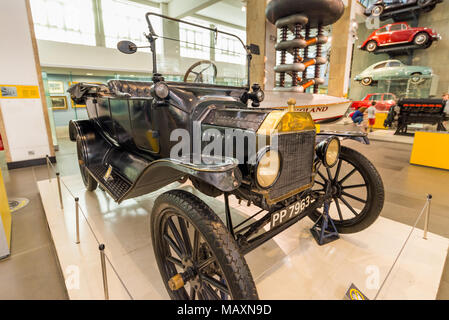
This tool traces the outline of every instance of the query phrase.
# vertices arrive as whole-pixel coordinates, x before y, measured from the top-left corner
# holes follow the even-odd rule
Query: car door
[[[403,72],[402,68],[403,64],[398,61],[390,61],[387,65],[385,69],[385,76],[388,78],[396,78],[401,76]]]
[[[387,63],[385,62],[383,63],[381,63],[373,67],[373,69],[371,73],[373,80],[376,80],[383,79],[385,75]]]
[[[399,23],[401,24],[395,24],[390,26],[390,43],[393,44],[408,42],[408,40],[410,36],[410,31],[407,24],[403,23]]]
[[[377,41],[378,39],[378,45],[382,46],[383,45],[388,44],[389,34],[387,28],[388,27],[382,27],[384,28],[380,28],[377,32],[376,30]]]
[[[378,111],[384,111],[386,107],[385,104],[385,99],[387,95],[385,94],[383,94],[379,96],[379,100],[377,101],[376,106],[375,106]]]

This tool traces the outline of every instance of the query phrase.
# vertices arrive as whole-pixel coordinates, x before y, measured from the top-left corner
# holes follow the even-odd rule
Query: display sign
[[[0,259],[4,258],[10,255],[10,250],[11,228],[11,215],[5,187],[3,181],[2,175],[0,169]]]
[[[0,98],[5,99],[40,99],[39,88],[38,86],[9,85],[1,85],[0,83]]]
[[[345,300],[370,300],[353,284],[351,284],[345,295]]]

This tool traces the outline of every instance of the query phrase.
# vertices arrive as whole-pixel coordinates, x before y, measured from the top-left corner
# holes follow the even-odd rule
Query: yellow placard
[[[449,170],[449,147],[449,134],[441,132],[416,132],[415,135],[413,147],[411,155],[410,163],[413,164],[444,169]]]
[[[384,122],[386,119],[388,115],[388,113],[384,112],[377,112],[376,115],[376,120],[374,125],[373,128],[378,129],[386,129],[388,128],[384,127]]]
[[[0,83],[0,98],[3,99],[40,99],[39,88],[38,86],[16,85],[1,85]]]
[[[0,169],[0,216],[1,220],[2,220],[0,225],[3,225],[4,230],[0,230],[0,232],[4,232],[7,243],[9,248],[10,248],[11,231],[11,215],[9,207],[9,204],[4,184],[2,174]]]

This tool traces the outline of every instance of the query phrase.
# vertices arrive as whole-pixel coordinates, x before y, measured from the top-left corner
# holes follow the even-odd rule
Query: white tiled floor
[[[62,178],[74,195],[80,197],[80,204],[86,213],[89,224],[80,216],[81,244],[75,245],[74,202],[68,192],[63,191],[65,208],[63,213],[59,208],[56,181],[41,180],[38,185],[52,235],[71,299],[103,299],[103,293],[98,242],[106,243],[106,253],[124,284],[134,299],[164,299],[168,298],[157,268],[150,239],[149,218],[153,202],[158,195],[171,188],[180,188],[179,184],[174,184],[158,192],[116,204],[102,190],[91,193],[85,191],[80,175]],[[301,221],[246,256],[249,265],[256,283],[260,298],[265,299],[341,299],[352,282],[370,298],[375,296],[377,290],[372,287],[382,281],[411,227],[382,217],[368,229],[357,234],[342,235],[340,240],[321,247],[317,245],[309,231],[313,223],[307,218]],[[449,239],[430,233],[427,240],[422,240],[422,230],[416,230],[380,296],[379,299],[435,299],[437,293],[449,243]],[[108,278],[111,299],[130,299],[109,263],[108,263]],[[231,196],[232,214],[236,224],[252,213],[257,212],[258,208],[239,205]],[[181,187],[197,194],[221,216],[225,215],[222,202],[202,195],[187,185]],[[78,274],[80,286],[76,287]]]

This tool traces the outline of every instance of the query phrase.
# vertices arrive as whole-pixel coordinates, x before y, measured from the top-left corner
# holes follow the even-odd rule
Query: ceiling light
[[[87,76],[93,76],[93,73],[86,73]]]

